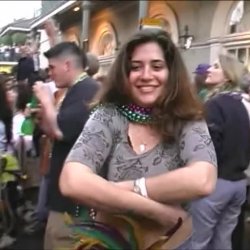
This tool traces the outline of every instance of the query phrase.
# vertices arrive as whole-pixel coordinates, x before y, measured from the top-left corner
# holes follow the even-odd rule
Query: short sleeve
[[[108,156],[109,156],[112,146],[112,131],[111,127],[112,119],[112,113],[109,108],[101,107],[94,112],[89,118],[76,142],[70,152],[65,162],[77,162],[85,165],[91,168],[94,173],[101,174],[103,171],[103,167]]]
[[[84,125],[89,117],[89,109],[87,104],[90,102],[96,93],[97,89],[97,85],[96,85],[91,82],[85,82],[79,83],[74,86],[66,96],[61,108],[58,114],[57,118],[57,122],[60,129],[63,135],[63,141],[68,142],[73,144],[76,140],[80,133]]]
[[[199,161],[203,161],[208,162],[217,167],[217,160],[215,151],[213,143],[209,133],[207,125],[205,121],[196,121],[194,122],[190,122],[186,124],[183,128],[181,135],[179,139],[180,156],[182,161],[185,165],[195,162]]]

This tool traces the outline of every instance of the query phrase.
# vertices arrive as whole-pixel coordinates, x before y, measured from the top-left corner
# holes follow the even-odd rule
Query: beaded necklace
[[[147,108],[141,107],[137,105],[133,104],[129,104],[127,105],[123,105],[118,107],[118,109],[121,113],[123,115],[130,121],[137,123],[145,124],[148,123],[152,122],[152,108]]]
[[[152,113],[152,108],[147,108],[141,107],[137,105],[133,104],[127,104],[129,105],[116,106],[119,112],[124,116],[130,121],[137,123],[146,124],[152,122],[153,120],[151,113]],[[102,106],[102,104],[99,104],[91,110],[90,115],[94,113],[98,108]]]

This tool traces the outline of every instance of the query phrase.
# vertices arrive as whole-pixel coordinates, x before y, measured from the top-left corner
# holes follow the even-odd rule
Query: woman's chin
[[[144,101],[146,100],[141,101],[137,100],[139,101],[135,101],[135,104],[141,107],[147,108],[151,108],[155,106],[154,105],[156,104],[156,101]]]

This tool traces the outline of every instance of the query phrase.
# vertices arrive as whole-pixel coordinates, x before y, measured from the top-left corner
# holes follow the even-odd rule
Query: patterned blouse
[[[146,177],[158,175],[184,166],[193,162],[202,161],[208,162],[217,167],[216,154],[205,121],[198,121],[188,122],[182,130],[178,139],[173,143],[160,143],[150,150],[140,154],[135,153],[129,143],[127,132],[129,121],[112,105],[107,105],[99,108],[91,115],[78,139],[67,157],[66,162],[78,162],[91,168],[96,174],[101,175],[105,178],[111,181],[115,181],[134,180],[141,177]]]

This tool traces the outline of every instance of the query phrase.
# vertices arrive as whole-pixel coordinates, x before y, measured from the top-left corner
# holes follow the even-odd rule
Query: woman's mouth
[[[158,87],[156,86],[138,86],[139,90],[144,93],[148,93],[153,91]]]

